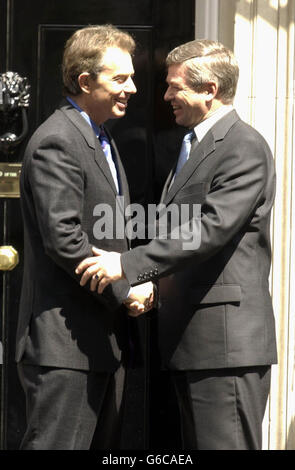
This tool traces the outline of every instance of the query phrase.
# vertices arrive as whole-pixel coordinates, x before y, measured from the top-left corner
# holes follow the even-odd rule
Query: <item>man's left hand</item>
[[[93,247],[92,249],[94,256],[83,260],[78,266],[75,271],[77,275],[83,273],[79,285],[84,286],[90,278],[91,279],[90,288],[93,292],[97,289],[97,293],[101,294],[107,285],[111,283],[125,278],[121,265],[121,257],[120,253],[114,252],[109,252]]]

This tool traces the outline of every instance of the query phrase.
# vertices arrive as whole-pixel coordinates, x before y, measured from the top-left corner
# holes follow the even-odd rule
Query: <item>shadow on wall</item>
[[[286,448],[286,450],[295,450],[295,417],[293,416],[292,420],[287,433]]]
[[[278,3],[271,0],[219,0],[219,41],[224,44],[232,50],[234,50],[235,26],[235,22],[236,14],[238,13],[247,20],[251,19],[252,23],[258,15],[275,28],[277,28],[277,18],[273,11],[279,8],[281,16],[283,11],[287,9],[290,13],[289,15],[290,21],[292,17],[291,10],[291,3],[289,0],[285,0],[277,6],[274,4]]]

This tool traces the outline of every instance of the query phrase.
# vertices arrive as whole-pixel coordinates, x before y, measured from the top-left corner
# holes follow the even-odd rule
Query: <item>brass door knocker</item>
[[[27,109],[29,105],[30,94],[29,93],[30,88],[26,77],[21,77],[18,73],[9,71],[4,73],[0,74],[0,150],[6,154],[13,153],[15,149],[22,141],[28,133],[28,128]]]

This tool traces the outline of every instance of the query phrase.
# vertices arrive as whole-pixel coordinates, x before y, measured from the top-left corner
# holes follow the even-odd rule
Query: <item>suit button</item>
[[[143,277],[141,274],[137,276],[137,278],[140,282],[143,278]]]
[[[154,271],[152,269],[149,274],[149,276],[151,279],[154,275]]]

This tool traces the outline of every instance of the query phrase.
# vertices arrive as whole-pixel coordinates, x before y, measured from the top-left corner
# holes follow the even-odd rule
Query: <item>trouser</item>
[[[183,371],[172,372],[172,378],[175,385],[176,393],[180,414],[182,441],[183,449],[212,450],[260,450],[262,446],[262,423],[270,387],[270,366],[257,366],[226,369]]]
[[[76,450],[99,449],[120,449],[120,439],[125,371],[122,367],[114,374],[102,372],[103,373],[28,365],[20,363],[18,367],[20,379],[26,395],[27,427],[20,449],[25,450]]]

